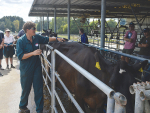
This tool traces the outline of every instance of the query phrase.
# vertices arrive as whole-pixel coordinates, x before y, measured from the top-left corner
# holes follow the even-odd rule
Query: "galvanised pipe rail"
[[[114,51],[107,49],[95,46],[94,45],[84,44],[85,45],[89,46],[90,47],[94,47],[98,49],[98,50],[102,50],[108,52],[114,53],[120,55],[131,58],[141,61],[148,60],[148,63],[150,63],[150,60],[145,58],[142,58],[140,57],[127,54],[115,51]]]

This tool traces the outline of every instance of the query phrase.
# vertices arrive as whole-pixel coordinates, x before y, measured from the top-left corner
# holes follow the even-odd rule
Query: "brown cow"
[[[69,58],[89,72],[97,78],[103,82],[108,85],[111,84],[117,92],[120,92],[126,96],[128,100],[126,110],[127,108],[127,113],[133,113],[133,106],[129,103],[131,103],[131,97],[130,99],[131,93],[130,95],[128,87],[134,83],[132,82],[135,82],[134,76],[135,77],[139,69],[147,64],[147,61],[135,66],[128,66],[125,61],[117,64],[114,64],[105,59],[104,58],[95,48],[89,47],[86,46],[79,43],[73,42],[58,42],[53,44],[52,45],[53,48],[58,50]],[[85,112],[86,113],[103,113],[103,107],[105,100],[106,102],[107,97],[104,93],[95,86],[88,80],[76,70],[60,57],[56,54],[56,70],[60,75],[60,77],[65,84],[66,86],[72,94],[75,94],[75,97],[77,101],[82,108]],[[100,67],[99,68],[95,66],[97,61],[98,63],[99,61]],[[57,80],[57,86],[62,89],[62,88],[59,82]],[[122,73],[119,73],[120,69],[126,70]],[[50,62],[51,57],[49,54],[48,59]],[[124,88],[126,89],[121,89]]]

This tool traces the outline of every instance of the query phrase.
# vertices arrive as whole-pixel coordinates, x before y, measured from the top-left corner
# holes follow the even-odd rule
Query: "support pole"
[[[49,29],[49,14],[47,12],[47,29]]]
[[[51,93],[52,91],[51,100],[51,113],[54,113],[55,103],[55,53],[56,52],[52,51],[51,58],[52,67],[51,68],[51,76],[52,80],[51,85]]]
[[[54,31],[56,34],[56,7],[54,10]]]
[[[114,113],[115,101],[115,100],[110,98],[109,96],[107,99],[107,113]]]
[[[133,13],[136,20],[141,31],[142,32],[143,32],[138,20],[132,7],[131,4],[130,5],[132,12]]]
[[[44,28],[44,15],[43,17],[43,30]]]
[[[105,23],[106,9],[106,0],[101,0],[101,47],[104,48],[105,44]]]
[[[42,20],[40,16],[40,32],[42,32]]]
[[[70,40],[70,0],[68,0],[68,40]]]

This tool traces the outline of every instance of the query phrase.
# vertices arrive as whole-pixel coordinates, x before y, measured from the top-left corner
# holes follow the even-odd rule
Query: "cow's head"
[[[125,61],[122,61],[115,66],[114,69],[114,70],[110,79],[109,82],[110,87],[112,87],[116,92],[120,92],[121,93],[127,98],[127,102],[126,109],[127,113],[133,113],[134,107],[133,108],[134,99],[130,93],[129,90],[129,86],[133,84],[135,81],[136,83],[135,77],[139,76],[137,75],[139,74],[143,74],[140,72],[139,71],[144,69],[147,64],[148,61],[146,60],[139,64],[129,66]]]
[[[133,78],[138,76],[138,74],[142,74],[140,72],[141,68],[143,70],[147,64],[149,62],[146,60],[138,64],[129,66],[125,61],[122,61],[115,66],[114,69],[114,70],[109,81],[109,85],[115,89],[121,85],[119,84],[123,84],[123,82],[126,78],[127,79],[129,80],[126,82],[131,83],[132,81],[132,79],[135,79]]]

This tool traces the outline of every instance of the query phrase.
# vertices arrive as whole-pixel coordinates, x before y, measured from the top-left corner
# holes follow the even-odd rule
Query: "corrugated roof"
[[[150,14],[148,13],[150,10],[150,0],[107,0],[106,3],[106,17],[111,18],[133,18],[134,16],[130,7],[130,3],[131,4],[137,17],[142,17],[147,14],[147,16],[150,16]],[[57,17],[66,17],[67,15],[67,6],[68,0],[34,0],[34,1],[30,10],[29,15],[30,16],[46,16],[48,12],[49,14],[49,16],[53,17],[54,15],[54,10],[56,7]],[[101,12],[101,0],[70,0],[71,2],[71,8],[70,15],[73,17],[83,17],[83,16],[87,17],[91,17],[100,18]]]

